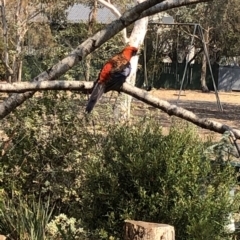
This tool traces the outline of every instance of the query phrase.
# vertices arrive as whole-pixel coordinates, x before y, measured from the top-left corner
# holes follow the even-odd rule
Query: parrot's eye
[[[133,51],[133,55],[132,53],[133,56],[137,55],[137,51]]]

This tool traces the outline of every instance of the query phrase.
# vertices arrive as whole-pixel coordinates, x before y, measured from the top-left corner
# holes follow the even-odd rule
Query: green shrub
[[[212,164],[208,155],[204,152],[207,146],[200,139],[193,129],[186,125],[178,124],[172,127],[168,135],[163,135],[160,126],[154,122],[145,122],[132,126],[113,126],[108,129],[108,134],[102,144],[102,151],[99,151],[99,158],[85,163],[86,181],[82,187],[83,201],[83,218],[87,228],[95,230],[99,238],[106,239],[111,236],[117,239],[121,238],[123,220],[130,219],[170,224],[175,227],[177,239],[200,239],[224,239],[224,227],[228,220],[228,214],[232,211],[233,205],[229,196],[229,190],[235,183],[235,178],[232,167],[228,164],[224,165]]]
[[[0,176],[1,188],[7,195],[10,201],[15,201],[15,196],[24,196],[28,199],[39,199],[43,202],[49,200],[49,206],[53,211],[51,220],[56,222],[61,213],[66,215],[68,224],[64,232],[55,232],[51,239],[55,236],[64,239],[69,236],[68,227],[78,227],[80,222],[85,231],[79,235],[73,231],[71,239],[84,238],[86,233],[90,233],[88,239],[121,239],[123,220],[130,219],[165,223],[174,225],[178,239],[225,239],[224,228],[228,220],[228,215],[232,210],[233,203],[229,198],[229,189],[236,183],[232,168],[228,165],[229,157],[224,154],[225,148],[229,148],[225,140],[213,146],[209,143],[203,143],[198,136],[193,128],[183,124],[173,126],[169,134],[164,136],[159,123],[147,120],[131,125],[115,124],[109,122],[110,117],[106,113],[105,109],[100,117],[95,113],[87,118],[82,114],[85,100],[76,95],[64,92],[58,93],[49,92],[30,100],[2,121],[2,127],[7,136],[7,140],[1,140],[0,145],[1,158],[0,165]],[[2,233],[9,232],[7,228]],[[72,218],[75,222],[72,226]]]
[[[55,207],[55,214],[63,213],[67,212],[72,217],[76,217],[78,210],[73,204],[79,204],[80,198],[79,190],[83,176],[82,162],[91,152],[91,148],[94,148],[94,140],[88,133],[85,122],[79,116],[79,107],[82,101],[76,96],[64,92],[58,93],[47,92],[41,97],[32,99],[19,108],[15,113],[4,120],[3,125],[5,126],[4,130],[8,137],[7,141],[1,143],[1,150],[2,154],[0,164],[1,173],[0,178],[1,186],[10,199],[14,195],[19,194],[25,196],[35,195],[45,201],[50,197],[50,205]]]

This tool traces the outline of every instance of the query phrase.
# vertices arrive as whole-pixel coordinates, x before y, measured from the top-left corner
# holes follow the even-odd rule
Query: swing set
[[[214,89],[217,104],[219,111],[223,112],[223,108],[221,103],[215,82],[211,65],[210,61],[209,54],[205,38],[203,33],[203,29],[201,25],[198,23],[174,23],[173,21],[168,22],[164,22],[164,17],[163,19],[163,23],[151,23],[158,26],[166,25],[169,26],[189,26],[193,28],[193,32],[191,36],[190,47],[189,49],[188,47],[188,53],[186,57],[186,60],[183,75],[180,83],[180,87],[177,98],[176,103],[176,105],[178,105],[180,101],[180,97],[183,90],[184,83],[188,69],[190,65],[192,62],[201,51],[196,53],[192,57],[191,51],[193,50],[194,46],[194,42],[197,36],[201,41],[202,46],[204,54],[205,54],[208,65],[211,78]],[[144,44],[144,81],[147,86],[149,86],[149,85],[147,77],[146,58],[146,44]],[[156,49],[154,56],[154,67],[153,71],[155,74],[155,64],[157,57],[157,51]],[[156,35],[156,45],[158,44],[159,38],[159,33],[157,30]],[[179,75],[175,74],[176,76],[176,81],[180,80],[178,79]],[[177,55],[178,53],[178,43],[177,45]],[[177,74],[177,64],[176,66],[176,72]],[[178,42],[178,37],[177,40]]]

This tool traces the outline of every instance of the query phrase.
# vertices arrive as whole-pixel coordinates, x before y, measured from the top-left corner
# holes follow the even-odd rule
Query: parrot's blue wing
[[[126,79],[130,74],[131,72],[131,66],[130,62],[128,62],[121,71],[117,71],[111,74],[111,78],[106,84],[105,92],[107,92],[111,90],[119,91]]]

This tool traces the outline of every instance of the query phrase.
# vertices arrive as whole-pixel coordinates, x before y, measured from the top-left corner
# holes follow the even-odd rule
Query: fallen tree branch
[[[80,45],[65,58],[63,59],[46,71],[36,77],[31,81],[45,81],[50,80],[57,79],[73,67],[80,61],[90,53],[92,52],[119,32],[137,20],[144,17],[149,16],[157,12],[163,11],[180,6],[203,2],[209,2],[212,0],[148,0],[144,2],[139,4],[127,11],[118,19],[114,21],[103,29],[98,32],[93,36],[89,38],[84,42]],[[33,96],[35,92],[26,92],[18,94],[18,93],[13,94],[3,102],[0,105],[0,120],[6,116],[17,107],[23,103],[24,101]],[[152,10],[146,11],[152,8]],[[144,11],[144,15],[142,14]]]
[[[141,101],[145,103],[163,111],[171,116],[173,115],[190,122],[202,128],[222,134],[226,131],[231,131],[237,139],[240,139],[240,130],[236,129],[233,129],[230,127],[221,123],[205,118],[201,118],[192,112],[185,109],[169,103],[169,102],[160,99],[152,95],[146,91],[133,86],[127,83],[124,83],[121,91],[132,96]],[[85,90],[91,90],[93,86],[93,82],[73,81],[46,81],[42,82],[24,82],[9,84],[0,84],[0,92],[17,92],[32,91],[55,90],[75,90],[83,92],[88,92]]]

